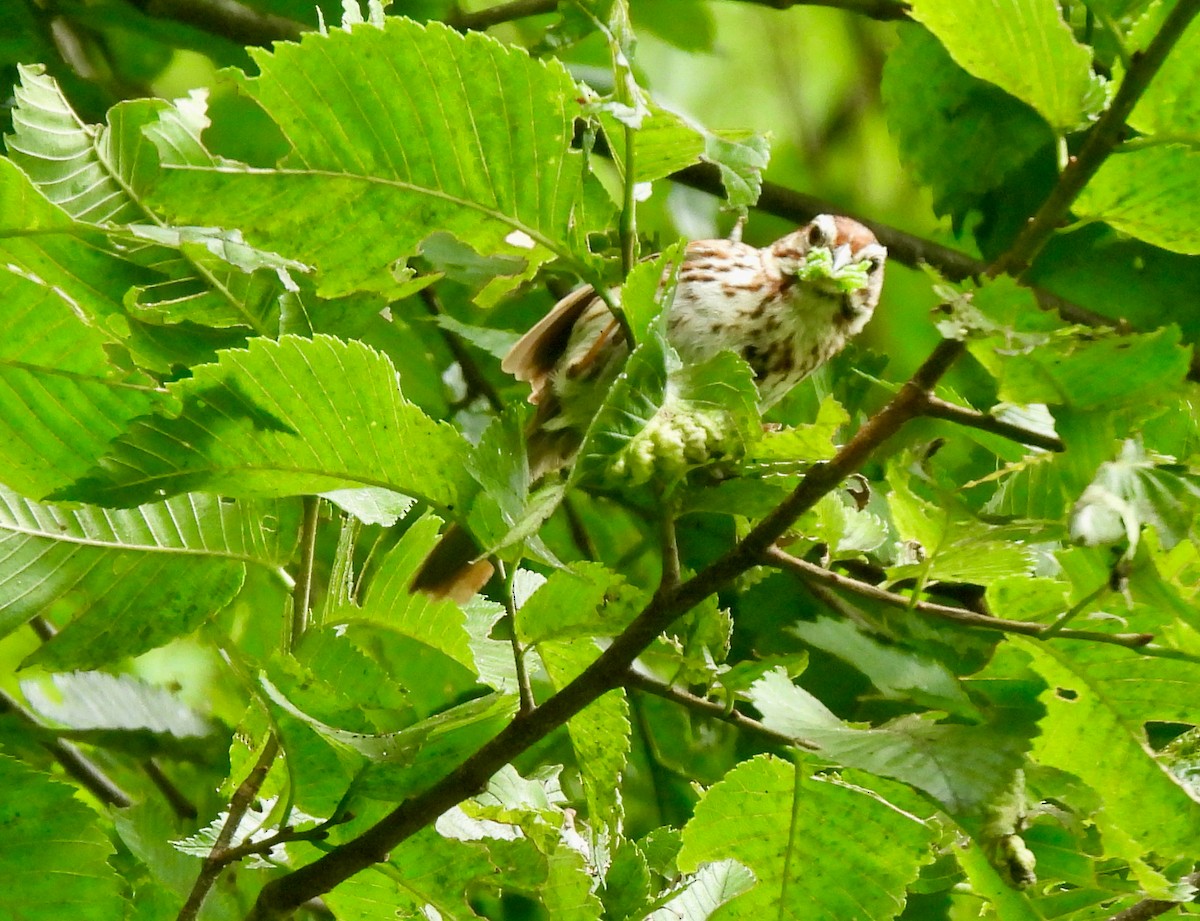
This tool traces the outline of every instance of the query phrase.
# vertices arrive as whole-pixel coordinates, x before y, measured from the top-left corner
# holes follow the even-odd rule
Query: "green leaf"
[[[818,751],[841,764],[907,783],[937,799],[953,814],[974,814],[1009,784],[1014,772],[1022,763],[1026,742],[1013,729],[1002,733],[1000,725],[972,726],[935,723],[935,713],[902,717],[876,728],[853,728],[843,723],[811,694],[793,683],[777,669],[755,683],[749,696],[768,728],[815,745]]]
[[[982,195],[1000,186],[1009,174],[1054,140],[1044,120],[1031,108],[991,84],[971,76],[954,62],[943,46],[924,29],[900,27],[898,46],[889,53],[884,69],[882,89],[889,129],[896,139],[901,155],[920,181],[932,189],[935,213],[960,216],[978,205]]]
[[[1121,151],[1107,159],[1076,200],[1073,210],[1080,219],[1105,221],[1117,230],[1167,250],[1188,255],[1200,254],[1200,151],[1180,144],[1166,144]]]
[[[467,905],[475,883],[490,879],[496,872],[496,867],[488,858],[483,848],[474,843],[452,840],[428,827],[391,850],[389,862],[375,867],[378,872],[359,872],[322,897],[340,921],[379,921],[383,918],[434,916],[446,919],[469,919],[478,917]]]
[[[153,324],[191,321],[216,326],[246,325],[266,334],[278,327],[278,298],[291,283],[285,269],[304,270],[305,266],[253,251],[233,235],[190,229],[165,229],[146,203],[146,194],[159,169],[159,157],[152,140],[161,146],[173,164],[204,167],[215,163],[200,144],[200,132],[208,125],[202,96],[179,101],[174,107],[161,100],[133,100],[112,107],[105,126],[86,125],[79,119],[53,79],[40,68],[22,67],[14,134],[9,140],[14,162],[21,166],[44,194],[78,221],[106,225],[147,224],[134,230],[126,248],[130,259],[156,270],[156,280],[134,287],[126,297],[131,317]]]
[[[580,771],[593,825],[620,828],[623,813],[619,794],[620,778],[629,756],[631,727],[629,720],[629,706],[623,691],[617,690],[603,695],[573,717],[566,726]],[[560,690],[581,673],[600,654],[593,644],[579,641],[549,640],[537,644],[538,654],[556,690]]]
[[[518,609],[515,621],[517,634],[523,643],[537,643],[551,639],[573,639],[591,636],[614,636],[626,627],[641,605],[645,595],[626,584],[624,578],[597,563],[582,562],[574,564],[570,570],[558,570]]]
[[[306,33],[299,44],[277,43],[273,52],[252,51],[261,74],[243,81],[244,89],[276,123],[293,148],[275,169],[257,169],[226,161],[217,167],[168,169],[156,194],[177,221],[240,227],[253,244],[296,258],[318,268],[322,297],[367,290],[396,296],[404,291],[409,271],[403,267],[432,230],[453,235],[484,257],[503,256],[523,260],[527,273],[553,257],[567,257],[581,267],[592,264],[585,242],[587,232],[604,228],[612,207],[590,191],[582,154],[569,150],[575,118],[582,115],[581,94],[558,61],[537,61],[478,32],[463,35],[443,25],[390,18],[382,29],[364,25],[323,35]]]
[[[464,469],[467,444],[451,426],[433,421],[403,397],[389,359],[358,343],[321,336],[310,339],[288,336],[276,342],[256,338],[245,351],[224,351],[217,363],[194,368],[192,377],[167,387],[183,408],[177,415],[142,417],[88,476],[58,494],[59,498],[81,499],[107,505],[129,505],[195,488],[236,496],[284,496],[316,493],[358,486],[380,487],[426,499],[450,510],[462,506],[477,488]]]
[[[647,921],[704,921],[713,916],[717,909],[750,890],[756,881],[753,873],[737,861],[725,859],[703,864],[696,872],[685,876],[677,885],[678,892],[661,908],[647,916]]]
[[[10,269],[0,271],[0,311],[7,334],[0,340],[0,460],[5,484],[26,494],[41,497],[83,475],[133,417],[146,413],[165,399],[152,380],[137,372],[120,370],[110,362],[108,352],[117,338],[81,321],[76,307],[62,290]],[[0,159],[0,174],[13,167]]]
[[[0,805],[0,835],[6,844],[0,852],[0,870],[6,883],[0,896],[0,916],[27,921],[57,921],[65,917],[105,920],[124,918],[125,907],[120,879],[107,862],[114,848],[101,827],[98,814],[74,798],[71,788],[6,756],[0,754],[0,787],[6,792]]]
[[[412,578],[437,539],[439,523],[435,517],[428,516],[413,524],[400,541],[383,556],[372,576],[361,604],[347,604],[327,612],[325,621],[330,624],[364,623],[379,626],[394,634],[433,650],[458,664],[465,674],[498,690],[515,688],[515,673],[510,644],[489,638],[491,630],[503,612],[502,606],[478,597],[463,608],[449,600],[432,598],[427,593],[409,591]],[[446,665],[426,662],[411,675],[416,690],[427,684],[418,672],[429,673],[432,668],[446,671]],[[416,660],[416,653],[409,652],[408,658]],[[441,684],[450,684],[448,673]]]
[[[814,622],[800,621],[787,628],[808,644],[840,658],[866,675],[880,694],[887,699],[915,701],[926,707],[949,710],[961,714],[973,714],[974,709],[954,675],[941,663],[896,646],[885,645],[865,634],[848,621],[821,617]]]
[[[732,352],[722,352],[705,361],[686,366],[660,335],[655,335],[636,348],[588,429],[573,474],[576,479],[599,481],[622,489],[654,478],[671,485],[692,469],[741,456],[758,432],[757,392],[750,367]]]
[[[1166,768],[1156,762],[1148,750],[1141,722],[1131,718],[1112,693],[1121,693],[1120,682],[1102,682],[1056,647],[1019,640],[1020,647],[1033,656],[1033,666],[1050,685],[1041,698],[1047,711],[1032,755],[1038,762],[1064,770],[1082,779],[1103,799],[1104,807],[1096,819],[1105,832],[1109,847],[1136,857],[1153,853],[1166,862],[1189,855],[1194,844],[1194,830],[1200,822],[1200,803],[1190,796]],[[1131,837],[1136,855],[1118,846],[1123,835]],[[1140,791],[1136,798],[1126,795],[1131,788]]]
[[[865,791],[835,781],[811,777],[806,770],[769,756],[760,756],[740,764],[704,795],[684,830],[679,865],[684,872],[695,872],[705,862],[733,858],[750,869],[758,884],[735,901],[730,909],[741,917],[782,915],[814,919],[891,919],[904,908],[906,887],[915,879],[934,835],[925,825]],[[854,880],[853,888],[842,884],[846,880]]]
[[[163,503],[122,511],[67,508],[37,504],[0,487],[0,542],[8,566],[0,579],[0,634],[8,634],[39,613],[59,623],[68,617],[75,618],[52,641],[33,654],[32,660],[53,667],[90,668],[142,652],[195,629],[204,620],[223,607],[241,586],[246,563],[277,569],[290,557],[298,524],[294,509],[273,502],[233,503],[202,495],[185,496]]]
[[[748,131],[725,131],[706,134],[704,160],[717,166],[726,192],[726,198],[730,208],[745,209],[757,203],[762,187],[762,173],[767,167],[770,156],[769,142],[764,136]]]
[[[1200,77],[1200,23],[1193,21],[1178,40],[1142,95],[1128,120],[1129,124],[1143,134],[1159,134],[1179,138],[1186,137],[1194,147],[1200,140],[1200,100],[1194,90]],[[1163,19],[1172,7],[1168,4],[1154,4],[1155,8],[1138,23],[1136,36],[1148,42],[1161,26]]]
[[[1042,403],[1085,411],[1110,410],[1160,399],[1164,391],[1179,386],[1189,367],[1189,351],[1181,346],[1178,328],[1168,327],[1151,333],[1138,335],[1119,335],[1114,332],[1065,330],[1052,336],[1039,346],[1004,355],[999,343],[988,342],[971,350],[999,379],[1001,398],[1014,403]]]
[[[972,75],[995,84],[1037,110],[1058,133],[1078,128],[1103,100],[1092,75],[1090,49],[1076,42],[1054,0],[911,0],[912,15],[939,38],[956,62]]]

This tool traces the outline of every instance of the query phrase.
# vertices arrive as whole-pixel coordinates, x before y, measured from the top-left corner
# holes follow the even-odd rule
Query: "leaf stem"
[[[497,390],[483,373],[471,354],[455,334],[439,325],[437,329],[460,368],[467,387],[468,397],[482,395],[494,411],[500,413],[504,408],[504,403]],[[440,300],[431,287],[427,287],[418,292],[430,315],[436,317],[444,313]]]
[[[288,648],[294,652],[308,627],[312,595],[316,540],[319,520],[320,500],[319,496],[304,496],[303,501],[303,521],[300,540],[301,559],[292,594],[292,616]]]

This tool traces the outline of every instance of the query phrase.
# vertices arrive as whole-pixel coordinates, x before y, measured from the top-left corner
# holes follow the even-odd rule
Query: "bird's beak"
[[[832,249],[832,256],[833,270],[835,273],[841,270],[852,261],[852,252],[849,244],[843,244]]]

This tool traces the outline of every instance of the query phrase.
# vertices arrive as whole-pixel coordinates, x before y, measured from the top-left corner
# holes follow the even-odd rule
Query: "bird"
[[[837,353],[866,326],[879,302],[888,252],[869,228],[849,217],[824,214],[761,249],[730,238],[688,242],[677,270],[675,289],[666,320],[667,339],[685,365],[703,362],[728,349],[740,356],[752,369],[762,412],[781,400],[793,387]],[[529,400],[536,408],[526,432],[531,475],[536,479],[570,463],[586,429],[624,365],[629,349],[623,329],[591,285],[571,291],[511,347],[500,368],[531,387]],[[494,569],[464,528],[453,524],[421,565],[409,588],[464,602],[484,586]]]

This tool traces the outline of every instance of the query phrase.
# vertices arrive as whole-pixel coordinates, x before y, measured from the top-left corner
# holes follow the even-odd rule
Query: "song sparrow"
[[[749,364],[755,375],[761,410],[779,401],[791,388],[845,346],[868,322],[879,299],[887,252],[869,229],[848,217],[820,215],[807,225],[761,249],[730,240],[698,240],[687,245],[667,319],[668,339],[684,363],[701,362],[724,350],[732,350]],[[566,296],[515,344],[502,363],[502,369],[533,386],[530,401],[538,406],[527,435],[531,470],[537,477],[568,462],[579,445],[585,429],[623,365],[628,349],[621,327],[587,285]],[[414,578],[412,588],[464,600],[484,585],[492,570],[466,532],[456,527],[449,530]]]

